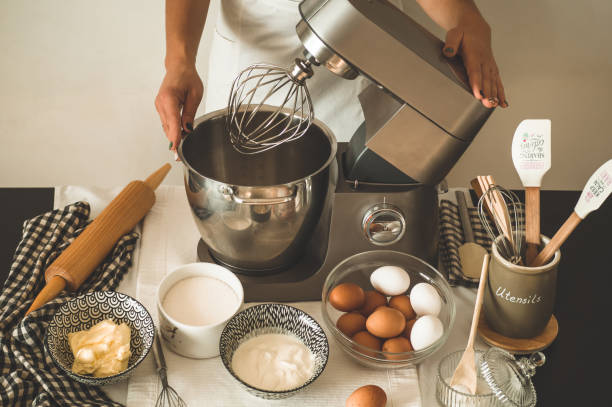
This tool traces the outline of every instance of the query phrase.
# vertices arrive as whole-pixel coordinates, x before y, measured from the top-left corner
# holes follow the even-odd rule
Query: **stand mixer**
[[[372,82],[359,95],[365,120],[348,143],[338,143],[335,160],[329,165],[328,192],[317,208],[316,219],[292,261],[265,273],[254,272],[219,255],[219,245],[210,235],[209,217],[214,193],[222,190],[227,203],[224,210],[236,210],[238,192],[242,187],[210,186],[189,161],[191,157],[182,150],[190,147],[188,135],[179,151],[186,166],[185,184],[192,211],[203,238],[198,245],[198,256],[201,261],[221,263],[235,271],[245,287],[245,301],[291,301],[320,300],[322,284],[330,270],[347,257],[367,250],[386,249],[413,254],[433,264],[437,264],[438,226],[438,200],[436,187],[460,157],[492,112],[472,96],[463,64],[459,58],[448,59],[441,54],[443,43],[385,0],[304,0],[299,5],[301,18],[296,27],[297,34],[305,49],[306,59],[314,65],[321,65],[344,79],[353,79],[361,74]],[[307,182],[297,193],[308,197],[309,187]],[[330,131],[319,122],[315,132]],[[282,144],[290,145],[311,137],[307,132],[300,140]],[[203,189],[208,191],[206,196],[195,197]],[[206,117],[196,120],[196,125],[213,117]],[[252,209],[264,202],[254,199]]]

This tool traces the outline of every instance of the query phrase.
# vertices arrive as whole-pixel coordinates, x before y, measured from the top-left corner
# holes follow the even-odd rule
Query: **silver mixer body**
[[[308,53],[320,64],[341,77],[350,79],[363,74],[372,84],[359,95],[365,118],[365,137],[363,149],[369,149],[417,182],[432,185],[441,181],[460,157],[493,111],[486,108],[472,95],[463,63],[458,57],[450,59],[442,55],[443,42],[385,0],[304,0],[299,7],[302,19],[296,26],[297,34]]]
[[[256,263],[244,264],[232,258],[219,259],[218,242],[210,241],[204,232],[197,249],[200,261],[220,261],[235,270],[245,287],[245,301],[292,301],[319,300],[324,280],[334,267],[349,256],[369,250],[383,249],[410,253],[437,266],[439,216],[436,184],[442,180],[460,157],[492,112],[473,98],[462,62],[459,58],[447,59],[442,54],[442,42],[385,0],[304,0],[299,5],[301,18],[295,29],[306,51],[304,56],[315,65],[321,65],[345,79],[352,79],[361,74],[372,82],[359,96],[365,120],[349,143],[338,143],[336,156],[325,175],[330,185],[323,207],[317,207],[317,222],[290,257],[271,273],[261,273]],[[209,205],[189,194],[190,173],[186,171],[186,186],[196,221]],[[246,224],[264,223],[269,220],[251,217]],[[287,149],[295,142],[282,145]]]

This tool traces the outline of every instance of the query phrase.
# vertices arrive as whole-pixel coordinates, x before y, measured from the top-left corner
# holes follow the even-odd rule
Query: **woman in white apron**
[[[208,112],[226,107],[232,82],[241,70],[252,64],[262,62],[283,66],[289,65],[296,56],[301,56],[302,46],[295,31],[295,26],[300,18],[298,7],[300,0],[220,0],[218,15],[208,63],[205,109]],[[183,131],[191,131],[195,114],[203,95],[203,87],[195,67],[196,54],[208,8],[208,0],[166,0],[166,74],[155,102],[164,130],[170,142],[170,149],[175,151]],[[490,29],[471,0],[417,0],[426,13],[437,23],[448,30],[444,52],[448,57],[460,52],[465,62],[474,95],[488,107],[507,106],[503,88],[491,50]],[[357,96],[366,84],[361,76],[352,81],[340,78],[323,67],[318,67],[307,85],[312,97],[316,118],[325,123],[340,141],[347,141],[364,119]],[[403,0],[391,0],[399,9]]]

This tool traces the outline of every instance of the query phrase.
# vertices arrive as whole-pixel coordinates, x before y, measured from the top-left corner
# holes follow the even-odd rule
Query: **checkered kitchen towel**
[[[79,202],[32,218],[24,223],[22,239],[17,248],[7,280],[0,294],[0,406],[121,406],[108,398],[100,389],[73,381],[56,367],[44,348],[43,341],[46,328],[57,308],[69,298],[89,291],[115,289],[131,265],[133,253],[138,236],[135,232],[123,236],[106,259],[84,283],[76,293],[62,293],[59,297],[23,318],[32,300],[44,285],[44,271],[87,225],[90,209],[87,203]]]
[[[448,280],[450,285],[462,285],[470,287],[477,287],[479,280],[465,276],[462,272],[458,249],[465,241],[458,208],[456,204],[448,200],[442,200],[440,204],[440,254],[441,260],[448,274]],[[482,225],[476,207],[468,207],[468,211],[470,216],[475,242],[486,248],[490,253],[491,240]]]

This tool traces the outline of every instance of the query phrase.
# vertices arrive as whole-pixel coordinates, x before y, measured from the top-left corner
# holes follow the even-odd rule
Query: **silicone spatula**
[[[525,237],[527,245],[525,255],[526,264],[530,265],[537,253],[540,242],[540,189],[542,178],[551,166],[551,121],[547,119],[529,119],[521,122],[516,129],[512,143],[512,157],[514,165],[525,189]]]
[[[608,197],[612,191],[612,158],[595,171],[586,184],[572,214],[568,218],[543,249],[532,262],[531,267],[537,267],[547,263],[581,221],[591,212],[598,209]]]

